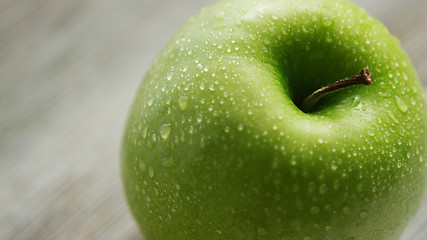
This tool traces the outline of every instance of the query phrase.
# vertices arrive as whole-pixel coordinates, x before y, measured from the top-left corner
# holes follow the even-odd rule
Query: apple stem
[[[301,110],[306,113],[311,111],[312,109],[321,98],[329,93],[348,87],[361,84],[368,85],[372,83],[370,71],[366,68],[363,68],[360,73],[351,77],[344,79],[321,88],[315,91],[310,95],[304,99],[300,105]]]

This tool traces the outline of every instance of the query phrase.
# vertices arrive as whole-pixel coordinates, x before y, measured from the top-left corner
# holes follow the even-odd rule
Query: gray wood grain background
[[[0,0],[0,239],[142,239],[127,209],[122,191],[119,173],[119,150],[122,133],[128,110],[144,73],[160,49],[181,24],[203,6],[210,4],[213,0],[72,0]],[[423,83],[427,87],[427,0],[356,0],[356,2],[387,25],[391,32],[401,39],[402,44],[412,59]],[[425,200],[417,216],[401,239],[427,240],[427,200]]]

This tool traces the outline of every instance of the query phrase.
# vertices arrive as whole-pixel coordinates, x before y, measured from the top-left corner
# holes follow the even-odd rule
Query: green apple
[[[294,239],[303,240],[398,239],[409,220],[416,211],[424,191],[426,171],[426,110],[422,87],[412,64],[395,37],[379,22],[352,3],[344,0],[257,0],[224,0],[204,9],[181,28],[164,48],[147,73],[131,110],[123,141],[121,166],[125,191],[130,208],[146,240],[165,240],[256,239],[275,240]],[[357,74],[365,67],[370,70],[372,82],[370,86],[350,86],[323,96],[304,109],[305,99],[322,87]]]

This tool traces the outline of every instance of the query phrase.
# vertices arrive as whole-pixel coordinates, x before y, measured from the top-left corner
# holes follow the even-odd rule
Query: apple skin
[[[123,141],[121,168],[125,191],[130,208],[146,240],[251,239],[279,240],[290,239],[398,239],[411,217],[416,211],[424,191],[426,171],[426,112],[423,90],[411,61],[402,49],[398,40],[379,22],[352,3],[340,0],[272,1],[265,0],[255,1],[221,1],[204,9],[181,28],[164,48],[147,73],[131,110]],[[312,112],[304,113],[296,106],[307,95],[320,87],[355,74],[367,66],[372,73],[372,85],[346,88],[324,97]]]

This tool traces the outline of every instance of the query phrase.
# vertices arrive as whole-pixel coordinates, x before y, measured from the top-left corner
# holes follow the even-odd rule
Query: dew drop
[[[303,32],[308,33],[309,33],[309,29],[307,29],[307,28],[304,24],[302,27]]]
[[[216,19],[220,21],[224,20],[225,16],[225,12],[220,12],[216,14]]]
[[[201,123],[203,119],[203,117],[200,113],[196,118],[196,121],[199,123]]]
[[[291,165],[295,166],[297,163],[296,157],[294,154],[291,158],[290,163]]]
[[[347,215],[351,213],[351,209],[347,206],[346,205],[343,209],[344,214],[348,214]]]
[[[408,110],[408,106],[405,101],[404,101],[400,98],[396,96],[396,104],[398,108],[401,112],[407,112]]]
[[[313,206],[312,208],[311,206],[310,212],[313,214],[317,214],[321,211],[320,210],[317,206]]]
[[[331,163],[331,169],[334,171],[336,171],[338,167],[337,163],[334,161]]]
[[[140,161],[139,163],[139,167],[142,172],[145,173],[147,171],[147,167],[144,161]]]
[[[359,216],[362,218],[363,218],[367,217],[368,213],[366,211],[362,211]]]
[[[226,27],[226,25],[217,23],[215,24],[214,24],[212,28],[215,30],[218,30]]]
[[[153,167],[150,167],[148,170],[148,174],[150,178],[153,178],[155,174],[155,171]]]
[[[186,66],[182,69],[182,73],[183,71],[184,73],[188,71],[188,66]]]
[[[171,124],[163,124],[160,128],[160,130],[159,130],[161,138],[165,139],[169,139],[168,138],[171,132],[172,128],[171,129]]]
[[[326,184],[321,184],[319,188],[319,191],[321,194],[325,194],[328,190],[328,188]]]
[[[143,138],[147,138],[146,137],[148,133],[148,127],[146,127],[143,132],[143,136],[142,134]]]
[[[357,107],[360,103],[360,97],[359,96],[355,96],[351,105],[352,108]]]
[[[174,73],[173,72],[169,72],[167,75],[167,79],[168,81],[172,79],[174,77]]]
[[[330,18],[324,17],[322,20],[322,24],[327,27],[331,26],[332,22]]]
[[[184,111],[188,108],[188,106],[189,100],[187,96],[180,96],[178,100],[178,104],[181,110]]]
[[[154,98],[151,98],[147,103],[150,108],[152,106],[154,102]]]
[[[167,167],[172,167],[176,165],[176,163],[175,159],[171,156],[167,157],[166,157],[162,159],[162,166]]]
[[[224,129],[225,132],[228,133],[230,132],[230,127],[228,126],[227,125]]]
[[[389,111],[387,112],[389,116],[393,121],[394,122],[397,124],[399,123],[399,121],[394,115],[392,112]]]

